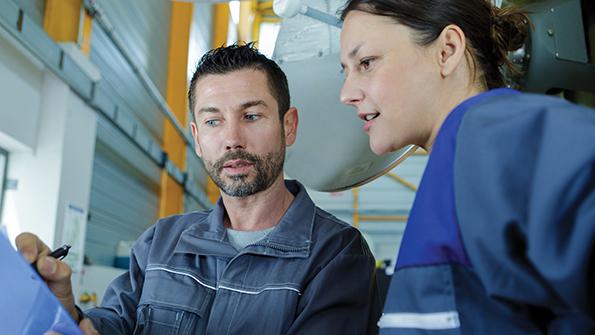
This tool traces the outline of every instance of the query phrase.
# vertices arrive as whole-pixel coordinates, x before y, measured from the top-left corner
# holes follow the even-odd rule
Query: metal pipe
[[[334,16],[308,6],[306,6],[302,13],[304,15],[319,21],[338,28],[341,29],[342,27],[342,21]]]
[[[360,222],[360,217],[358,212],[359,202],[359,189],[360,188],[356,187],[352,189],[353,201],[353,205],[352,224],[355,228],[359,228]]]
[[[273,9],[275,13],[279,16],[283,18],[291,18],[299,14],[307,16],[311,18],[335,27],[340,29],[342,26],[342,21],[335,16],[316,9],[302,4],[300,0],[274,0],[273,5]]]
[[[101,7],[93,0],[84,0],[84,5],[89,14],[99,25],[126,61],[149,94],[154,99],[163,115],[170,121],[187,146],[193,147],[193,141],[178,121],[160,92],[143,68],[137,64],[125,46],[121,39],[116,33],[111,23],[104,13]]]

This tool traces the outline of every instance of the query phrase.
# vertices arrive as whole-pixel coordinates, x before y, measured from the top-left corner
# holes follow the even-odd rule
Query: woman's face
[[[426,145],[435,122],[434,109],[436,97],[432,92],[437,92],[440,75],[440,69],[433,57],[432,46],[422,47],[415,43],[413,32],[410,28],[397,23],[391,18],[369,14],[361,11],[351,11],[345,19],[341,34],[341,59],[345,80],[341,93],[341,102],[355,107],[359,116],[364,122],[363,129],[369,136],[371,150],[378,155],[397,150],[409,144]]]

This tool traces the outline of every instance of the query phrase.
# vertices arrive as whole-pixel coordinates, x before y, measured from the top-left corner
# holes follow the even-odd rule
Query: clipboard
[[[26,261],[12,246],[6,236],[0,232],[0,327],[2,334],[27,335],[36,335],[43,334],[48,331],[54,331],[66,335],[83,335],[78,326],[47,286],[43,280]]]

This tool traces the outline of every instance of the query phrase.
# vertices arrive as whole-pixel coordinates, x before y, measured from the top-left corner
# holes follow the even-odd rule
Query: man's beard
[[[270,152],[264,156],[253,154],[241,149],[228,152],[214,163],[205,160],[205,168],[208,174],[221,191],[230,196],[235,197],[245,197],[256,194],[269,188],[283,171],[284,160],[285,156],[285,148],[283,144],[278,152]],[[225,162],[238,159],[246,161],[253,164],[256,174],[252,181],[247,180],[249,176],[248,174],[240,174],[224,177],[223,170]],[[226,183],[225,178],[233,180]]]

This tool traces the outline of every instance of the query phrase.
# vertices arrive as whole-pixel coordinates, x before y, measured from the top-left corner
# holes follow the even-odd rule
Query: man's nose
[[[354,81],[347,78],[344,83],[341,90],[340,95],[340,99],[343,104],[355,106],[361,102],[364,98],[364,94],[362,90],[354,82]]]
[[[245,141],[243,133],[241,126],[238,122],[228,122],[226,129],[224,143],[226,150],[245,149]]]

